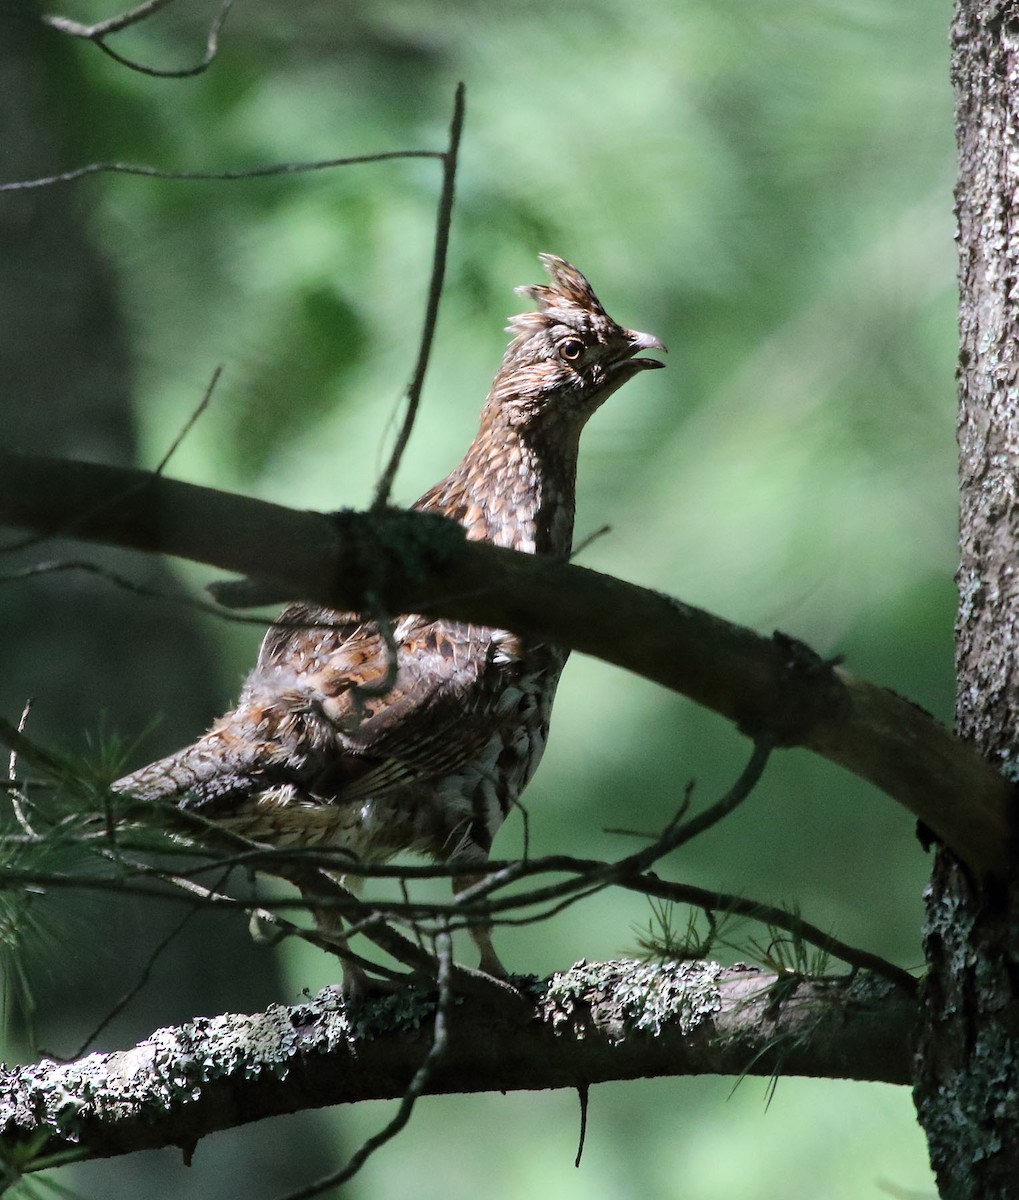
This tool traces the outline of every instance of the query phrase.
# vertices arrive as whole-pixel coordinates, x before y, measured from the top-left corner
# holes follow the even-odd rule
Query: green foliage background
[[[520,303],[510,288],[539,279],[537,251],[562,253],[588,274],[612,315],[669,343],[669,369],[632,383],[593,420],[582,449],[577,535],[611,524],[581,560],[764,630],[779,628],[951,718],[954,537],[952,147],[946,3],[941,0],[605,0],[330,3],[237,0],[216,65],[193,80],[146,79],[36,27],[22,3],[0,9],[0,19],[44,74],[53,169],[101,158],[211,170],[401,148],[442,148],[457,79],[468,83],[468,117],[445,299],[423,410],[394,498],[405,504],[453,465],[466,445],[505,340],[500,328]],[[173,460],[173,475],[302,507],[364,506],[389,446],[416,348],[430,262],[438,164],[399,162],[260,181],[196,184],[102,176],[76,191],[93,242],[112,269],[121,306],[94,337],[127,336],[134,373],[130,414],[140,464],[156,463],[222,363],[214,404]],[[934,1194],[906,1089],[782,1079],[769,1108],[765,1083],[707,1079],[602,1086],[593,1093],[586,1156],[575,1171],[576,1100],[566,1093],[425,1100],[407,1133],[371,1162],[348,1195],[634,1198],[826,1198]],[[862,784],[802,753],[784,753],[743,811],[668,865],[678,879],[799,906],[806,917],[905,965],[916,965],[926,864],[907,814]],[[527,796],[532,850],[612,855],[631,845],[605,828],[659,829],[692,778],[705,802],[734,778],[748,749],[738,734],[688,703],[598,662],[574,659],[562,683],[549,753]],[[149,645],[168,639],[166,608],[117,596],[138,627],[131,640],[98,647],[79,677],[22,645],[34,613],[15,601],[4,705],[34,691],[47,733],[46,697],[60,688],[80,738],[109,707],[126,735],[169,713],[144,748],[155,755],[193,735],[232,695],[257,646],[258,632],[207,625],[187,683],[166,687]],[[88,1194],[274,1197],[340,1157],[386,1120],[386,1105],[372,1104],[214,1137],[187,1174],[168,1153],[71,1170],[64,1181]],[[275,966],[232,925],[214,955],[197,932],[157,974],[154,999],[103,1045],[226,1003],[252,1007],[331,982],[332,966],[300,948],[283,948]],[[130,978],[165,918],[88,908],[67,949],[47,963],[39,1022],[70,1041],[87,1027],[67,983],[91,963],[87,1002],[100,1011],[118,996],[112,957]],[[499,940],[509,965],[538,973],[632,949],[650,914],[639,900],[610,894]],[[176,66],[198,57],[213,4],[186,0],[114,44],[151,65]],[[123,713],[104,676],[115,658],[152,685]],[[91,408],[103,391],[97,382],[79,401],[80,452],[93,454]],[[68,0],[67,15],[98,20],[113,6]],[[511,821],[495,846],[501,856],[520,850],[520,825]],[[87,637],[91,609],[78,607],[78,637]],[[20,286],[46,290],[45,271]],[[271,1146],[290,1145],[286,1171]]]

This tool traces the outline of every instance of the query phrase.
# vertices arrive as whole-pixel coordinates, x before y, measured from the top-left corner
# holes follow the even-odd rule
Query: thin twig
[[[572,890],[561,896],[557,901],[538,911],[521,917],[504,916],[484,919],[485,924],[491,927],[521,927],[544,923],[577,904],[604,891],[615,883],[601,877],[589,883],[582,878],[575,881],[576,885]],[[454,928],[468,928],[478,923],[478,919],[469,911]],[[519,898],[527,905],[533,903],[530,893],[522,893]],[[502,905],[501,911],[511,911],[516,905]]]
[[[38,835],[27,818],[24,805],[27,805],[27,797],[19,786],[17,778],[17,749],[11,746],[9,759],[8,776],[11,804],[16,821],[32,842],[38,840]],[[34,700],[27,698],[16,731],[23,736]]]
[[[380,1131],[367,1139],[342,1169],[313,1183],[307,1187],[288,1195],[284,1200],[309,1200],[345,1183],[357,1173],[372,1154],[396,1136],[409,1122],[414,1106],[424,1091],[432,1074],[444,1055],[448,1044],[448,1027],[453,997],[451,948],[449,931],[443,930],[436,936],[436,956],[438,963],[438,983],[439,995],[434,1021],[431,1046],[403,1095],[396,1114]]]
[[[694,906],[708,912],[730,913],[783,929],[852,966],[873,971],[913,995],[918,983],[907,971],[866,950],[851,946],[788,910],[738,895],[711,891],[687,884],[663,880],[650,873],[612,881],[615,885],[640,894]],[[124,894],[143,898],[174,899],[163,888],[131,882],[130,877],[110,878],[50,872],[6,870],[0,880],[0,890],[17,890],[26,887],[68,889]],[[284,934],[297,936],[323,950],[334,951],[333,943],[278,916],[281,910],[307,909],[307,903],[299,898],[280,898],[255,904],[220,893],[215,894],[190,880],[155,868],[140,872],[137,864],[130,864],[136,872],[190,892],[202,891],[208,903],[248,912],[261,908],[282,926]],[[457,904],[417,903],[407,906],[379,900],[369,910],[372,920],[403,919],[408,921],[443,918],[453,927],[468,927],[472,915],[489,913],[489,906],[475,902],[467,914]],[[548,910],[522,918],[490,916],[492,926],[521,926],[541,921],[609,885],[604,879],[585,889],[585,879],[576,880],[576,891]],[[541,860],[531,863],[535,870],[590,869],[602,876],[609,864],[593,860]],[[499,908],[503,913],[514,906],[526,907],[536,902],[533,893],[521,893]],[[324,902],[321,907],[333,907],[345,915],[352,915],[351,908],[333,900]],[[382,970],[377,964],[369,964],[372,970]]]
[[[280,937],[296,937],[322,951],[394,979],[406,978],[405,974],[379,964],[370,963],[317,931],[297,925],[267,908],[264,900],[252,902],[229,895],[222,890],[222,883],[234,866],[228,866],[219,883],[212,889],[184,876],[168,873],[140,860],[128,858],[121,854],[117,859],[119,865],[129,868],[128,879],[135,875],[158,880],[184,892],[191,898],[197,900],[196,906],[217,906],[245,912],[275,926],[279,931]],[[277,904],[306,910],[309,905],[302,899],[289,902],[281,901]],[[139,894],[168,899],[175,898],[162,891],[149,889]],[[129,886],[127,890],[132,893],[138,892],[134,886]],[[112,859],[113,855],[103,855]]]
[[[148,599],[154,599],[237,624],[258,626],[264,628],[267,623],[266,617],[244,615],[224,610],[216,605],[196,599],[183,593],[173,593],[138,582],[90,560],[67,559],[35,563],[11,573],[0,575],[0,585],[18,583],[36,576],[76,571],[93,575],[120,589]],[[8,547],[0,547],[0,553],[6,552]]]
[[[522,852],[521,857],[524,862],[528,861],[530,857],[530,817],[528,809],[522,802],[519,796],[516,796],[512,802],[513,807],[520,812],[523,827],[522,834]]]
[[[750,793],[767,761],[767,746],[757,746],[741,777],[725,797],[692,821],[677,826],[674,820],[657,842],[634,855],[611,862],[558,855],[525,862],[492,862],[488,876],[460,894],[452,905],[385,901],[366,905],[322,871],[339,870],[360,877],[434,878],[462,875],[464,868],[445,864],[417,867],[342,863],[313,854],[283,853],[231,833],[195,813],[184,812],[173,806],[158,809],[174,827],[236,851],[231,859],[218,859],[212,867],[254,866],[292,880],[313,876],[323,892],[318,905],[333,908],[356,925],[347,933],[360,932],[416,972],[433,973],[434,961],[416,944],[384,923],[390,918],[410,922],[432,919],[466,927],[482,918],[495,925],[531,923],[610,885],[716,912],[728,912],[782,928],[851,965],[874,971],[913,994],[918,984],[909,973],[870,952],[853,947],[783,909],[739,896],[661,880],[648,869],[695,825],[703,827]],[[8,889],[29,886],[94,889],[166,897],[166,892],[110,879],[69,874],[8,871],[1,882]],[[48,774],[60,776],[67,766],[0,718],[0,739]],[[557,885],[497,899],[486,899],[494,891],[522,878],[550,872],[566,872],[574,877]],[[550,910],[523,918],[500,916],[513,910],[551,904]],[[282,899],[260,906],[274,909],[307,908],[304,901]],[[469,971],[462,975],[471,990],[482,981]],[[152,867],[147,873],[176,883],[174,878]],[[233,899],[223,901],[250,912],[253,906]]]
[[[691,885],[661,880],[651,873],[632,880],[620,880],[620,886],[645,895],[689,905],[707,911],[740,916],[783,929],[853,967],[871,971],[887,979],[911,995],[916,995],[918,980],[906,970],[869,951],[852,946],[788,910],[734,894],[710,891]]]
[[[338,908],[348,924],[343,936],[345,941],[359,934],[417,974],[434,977],[436,970],[435,958],[414,941],[387,923],[387,916],[399,915],[391,912],[384,913],[378,908],[362,901],[334,878],[323,872],[283,875],[303,891],[314,896],[313,908]],[[321,896],[333,903],[320,904]],[[483,984],[481,990],[488,991]],[[412,915],[406,919],[414,920]]]
[[[264,628],[269,624],[280,629],[307,630],[334,630],[340,628],[340,623],[328,619],[286,620],[272,620],[263,616],[248,616],[201,600],[184,593],[173,593],[135,581],[105,566],[89,560],[63,559],[35,563],[8,574],[0,574],[0,586],[17,583],[36,576],[74,571],[94,575],[117,588],[148,599],[152,599],[191,610],[234,624]],[[0,546],[0,555],[24,548],[25,542],[15,546]]]
[[[316,908],[329,903],[345,916],[361,917],[355,928],[381,949],[413,970],[434,974],[434,962],[429,955],[421,953],[411,940],[386,925],[384,916],[359,900],[334,875],[302,865],[279,863],[272,873],[292,883],[302,891],[314,894]],[[205,817],[201,813],[181,808],[173,804],[133,806],[130,811],[151,823],[165,822],[174,832],[182,833],[214,848],[225,847],[233,851],[248,851],[262,849],[260,844]],[[469,990],[485,990],[485,976],[480,983],[473,987],[475,981],[469,978],[464,983]],[[10,731],[4,729],[4,722],[0,719],[0,738],[6,739]]]
[[[205,181],[231,181],[269,177],[322,170],[345,166],[402,159],[445,159],[444,151],[404,150],[342,157],[333,159],[283,163],[232,171],[181,171],[157,168],[145,165],[114,162],[90,163],[82,167],[34,179],[0,183],[0,192],[28,190],[73,181],[96,174],[111,173],[182,182]]]
[[[713,825],[745,800],[757,785],[769,758],[772,747],[768,741],[755,742],[751,757],[737,781],[722,798],[702,813],[686,822],[678,822],[688,806],[689,792],[679,811],[658,840],[644,849],[592,872],[585,879],[585,886],[600,882],[611,883],[646,871],[665,855]],[[504,870],[495,872],[461,894],[461,900],[464,904],[531,873],[527,864],[516,863]],[[571,891],[576,881],[570,880],[533,891],[528,898],[533,903],[542,903],[560,898]],[[495,912],[512,905],[512,897],[491,903],[490,911]]]
[[[225,906],[247,912],[252,917],[275,927],[281,940],[285,937],[295,937],[326,953],[331,954],[343,961],[374,972],[393,980],[405,980],[411,978],[407,974],[369,961],[349,950],[347,946],[315,930],[306,928],[288,920],[277,912],[268,910],[264,900],[253,904],[226,894],[220,888],[210,889],[182,876],[166,874],[136,861],[131,864],[142,875],[148,874],[200,898],[203,904]],[[304,910],[309,906],[303,899],[293,905]]]
[[[756,742],[750,762],[735,786],[724,796],[702,812],[676,825],[674,829],[667,831],[655,846],[648,849],[655,854],[648,864],[705,832],[730,814],[747,799],[761,776],[770,756],[773,744],[769,738],[762,738]],[[644,852],[639,852],[631,858],[639,862]],[[689,804],[689,792],[684,800],[684,813]]]
[[[118,32],[143,20],[173,2],[173,0],[146,0],[133,9],[89,26],[59,15],[43,15],[41,20],[59,31],[75,37],[90,40]]]
[[[89,41],[120,65],[145,75],[160,78],[188,78],[203,73],[216,58],[219,48],[219,37],[234,0],[223,0],[219,11],[210,24],[206,40],[206,51],[201,61],[192,67],[163,69],[146,66],[115,51],[107,44],[106,38],[146,19],[167,5],[172,0],[147,0],[135,8],[117,16],[89,26],[58,15],[42,16],[43,22],[60,32]]]
[[[318,894],[325,895],[345,916],[349,910],[363,918],[361,932],[380,948],[416,971],[433,974],[434,966],[431,956],[419,954],[413,943],[386,925],[382,916],[369,909],[341,883],[327,872],[306,868],[296,869],[274,871],[302,890],[308,889],[316,894],[316,906],[319,906]],[[246,852],[262,849],[259,843],[206,818],[199,813],[183,809],[173,804],[152,805],[144,805],[144,814],[150,822],[162,820],[174,831],[212,844]],[[340,943],[328,938],[321,938],[315,943],[342,958],[361,966],[375,967],[347,950],[345,942]],[[138,870],[141,864],[129,864],[123,860],[122,849],[119,845],[115,848],[117,862]],[[256,906],[233,900],[234,905],[251,913]],[[0,739],[6,740],[10,732],[0,719]],[[308,909],[308,902],[303,899],[290,906]],[[143,867],[140,873],[151,874]]]
[[[283,163],[235,171],[171,171],[138,164],[113,163],[91,163],[79,168],[36,179],[0,183],[0,192],[24,190],[73,181],[92,174],[120,173],[164,180],[191,181],[225,181],[262,178],[364,163],[416,158],[440,159],[443,163],[444,175],[440,197],[433,270],[418,361],[408,393],[408,413],[376,499],[376,506],[384,506],[414,421],[434,333],[444,274],[452,209],[458,148],[463,125],[464,105],[464,87],[461,83],[457,88],[448,150],[444,151],[394,151],[305,162]],[[6,551],[22,550],[61,534],[72,536],[82,523],[114,504],[122,503],[148,484],[144,481],[105,502],[97,510],[80,514],[59,529],[29,536],[2,549]],[[204,401],[181,433],[183,438],[207,403],[219,374],[217,370]],[[159,475],[165,460],[154,474]]]
[[[577,1153],[575,1159],[575,1168],[579,1168],[581,1162],[586,1140],[589,1094],[590,1090],[589,1085],[585,1083],[577,1087],[580,1110],[580,1128]]]
[[[465,86],[462,82],[457,85],[447,150],[443,154],[443,180],[438,209],[432,271],[417,363],[407,391],[407,409],[388,464],[379,481],[372,507],[377,510],[386,507],[398,468],[411,434],[417,413],[433,340],[444,279],[454,199],[458,154],[465,113]]]
[[[161,460],[155,468],[153,473],[158,476],[162,474],[172,458],[194,426],[207,409],[213,393],[224,368],[220,365],[215,368],[201,400],[184,423]]]
[[[66,764],[63,758],[47,750],[28,738],[20,728],[12,725],[4,719],[0,717],[0,740],[31,765],[39,768],[48,774],[61,778]]]
[[[206,41],[206,52],[198,63],[190,67],[164,69],[151,67],[129,58],[112,49],[104,38],[93,38],[93,42],[101,51],[120,65],[144,75],[152,77],[181,79],[194,77],[205,72],[216,58],[219,50],[219,37],[234,0],[223,0],[220,10],[211,22]]]
[[[367,700],[387,696],[396,684],[399,671],[399,650],[392,621],[388,615],[382,612],[376,597],[370,592],[365,594],[365,609],[361,611],[363,616],[369,616],[382,643],[385,651],[385,670],[375,682],[356,684],[350,690],[353,709],[351,721],[355,728],[361,724]]]
[[[571,562],[577,558],[596,541],[610,533],[613,527],[608,524],[604,524],[587,535],[578,542],[572,549],[569,556]]]

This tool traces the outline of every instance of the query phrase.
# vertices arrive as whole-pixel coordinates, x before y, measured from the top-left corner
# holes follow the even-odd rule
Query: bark
[[[340,608],[443,615],[534,634],[630,669],[726,716],[752,737],[770,736],[778,745],[807,747],[872,782],[915,813],[981,877],[1004,874],[1008,868],[1008,831],[1015,789],[978,754],[915,705],[820,658],[803,645],[777,634],[771,640],[673,599],[582,568],[465,540],[462,529],[433,515],[390,511],[373,515],[300,513],[279,506],[132,471],[0,453],[0,519],[44,533],[55,530],[118,545],[183,556],[270,582],[250,589],[240,585],[246,599],[312,599]]]
[[[583,1087],[608,1080],[711,1073],[840,1077],[903,1083],[908,1077],[914,1003],[902,990],[868,973],[828,979],[776,978],[747,967],[723,968],[708,962],[584,964],[529,986],[535,1014],[522,1022],[501,1015],[474,998],[457,997],[447,1017],[448,1041],[421,1094]],[[276,1115],[327,1105],[403,1095],[432,1043],[436,996],[410,987],[349,1012],[333,988],[296,1007],[278,1006],[252,1016],[228,1014],[157,1032],[129,1051],[93,1055],[69,1065],[44,1062],[0,1073],[0,1128],[9,1161],[30,1144],[35,1170],[63,1158],[104,1157],[173,1144],[189,1149],[208,1133]]]
[[[1017,388],[1019,237],[1016,209],[1019,175],[1019,10],[1014,0],[959,0],[952,32],[959,163],[957,198],[960,250],[959,436],[961,521],[960,603],[957,624],[957,731],[1014,780],[1018,775],[1019,681],[1015,634],[1019,617],[1016,533],[1019,528],[1016,476],[1019,448],[1019,392]],[[915,1098],[942,1196],[952,1199],[1019,1197],[1019,915],[1016,889],[1011,880],[985,888],[946,847],[938,852],[928,900],[926,934],[929,973],[916,1069]]]

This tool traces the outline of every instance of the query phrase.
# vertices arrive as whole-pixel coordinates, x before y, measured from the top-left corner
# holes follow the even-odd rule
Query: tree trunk
[[[1019,572],[1015,571],[1019,508],[1016,472],[1019,461],[1019,290],[1019,230],[1016,225],[1019,179],[1019,6],[1015,0],[958,0],[952,33],[959,169],[957,192],[960,252],[959,420],[961,553],[957,629],[957,729],[1011,779],[1019,779],[1019,673],[1014,636],[1019,622]],[[915,1100],[943,1198],[1019,1197],[1019,905],[1012,881],[975,879],[945,848],[937,853],[927,906],[926,942],[929,967],[916,1067]]]

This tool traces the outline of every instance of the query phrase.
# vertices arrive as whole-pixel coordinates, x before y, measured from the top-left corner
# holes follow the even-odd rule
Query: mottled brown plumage
[[[397,670],[385,688],[392,655],[375,622],[297,603],[269,631],[236,707],[193,745],[119,780],[114,788],[144,799],[180,797],[180,803],[254,840],[278,846],[335,846],[372,863],[409,850],[477,872],[487,858],[493,837],[535,770],[544,749],[554,693],[567,654],[555,647],[499,630],[407,614],[391,623]],[[664,364],[635,356],[643,349],[664,349],[656,338],[622,328],[609,318],[583,276],[561,258],[542,255],[552,283],[519,290],[536,300],[538,310],[511,318],[513,336],[482,413],[479,433],[455,470],[421,497],[414,508],[442,513],[465,526],[468,538],[564,559],[571,551],[578,442],[584,423],[608,396],[639,371]],[[475,930],[483,970],[504,974],[485,929]]]

